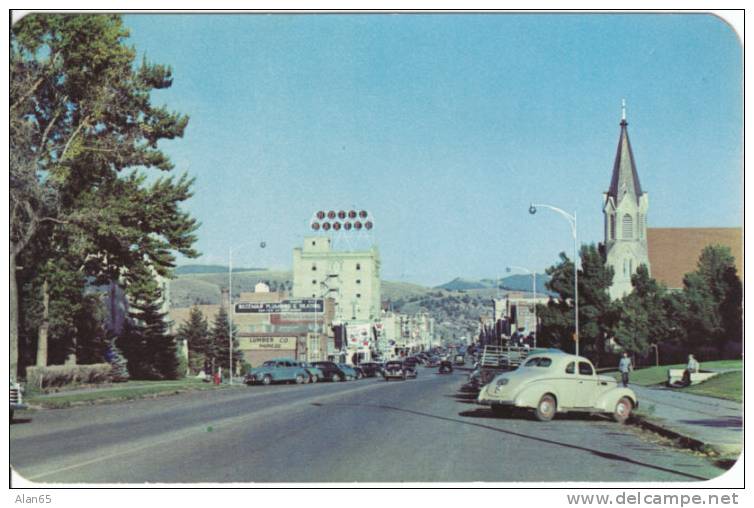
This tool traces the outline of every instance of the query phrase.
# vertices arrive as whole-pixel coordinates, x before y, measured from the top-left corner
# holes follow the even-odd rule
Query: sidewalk
[[[710,449],[721,454],[737,454],[741,452],[743,444],[743,406],[739,402],[685,393],[681,390],[661,387],[648,387],[631,384],[629,386],[637,395],[639,403],[636,415],[640,420],[686,439],[702,448]]]

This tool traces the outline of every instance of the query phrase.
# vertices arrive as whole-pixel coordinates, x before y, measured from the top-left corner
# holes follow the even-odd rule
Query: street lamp
[[[233,318],[232,289],[232,246],[229,250],[228,277],[229,278],[228,299],[228,322],[229,344],[229,384],[233,385]],[[262,241],[258,246],[263,250],[266,246],[266,242]]]
[[[536,272],[531,271],[526,268],[518,266],[511,266],[506,268],[506,271],[510,273],[512,269],[516,269],[524,272],[532,276],[532,289],[533,305],[534,335],[534,340],[533,347],[536,348],[537,326],[537,313],[536,290]]]
[[[558,213],[562,216],[567,219],[570,225],[574,243],[574,295],[575,317],[575,352],[578,357],[579,353],[579,305],[578,282],[578,252],[577,229],[577,219],[575,210],[572,215],[559,208],[546,204],[535,204],[531,203],[529,209],[529,213],[533,215],[537,212],[537,207],[547,208]]]

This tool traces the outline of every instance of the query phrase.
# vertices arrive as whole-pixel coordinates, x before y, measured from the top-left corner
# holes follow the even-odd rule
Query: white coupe
[[[562,353],[547,353],[529,357],[518,369],[499,375],[481,389],[477,400],[479,404],[490,406],[494,414],[502,416],[507,414],[513,408],[522,408],[533,409],[536,417],[541,421],[549,421],[559,412],[610,413],[617,422],[624,423],[639,404],[636,395],[631,389],[619,386],[615,378],[597,375],[591,362],[583,357]]]

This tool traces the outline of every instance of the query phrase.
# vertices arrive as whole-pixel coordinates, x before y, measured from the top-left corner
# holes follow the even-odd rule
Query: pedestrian
[[[632,361],[629,357],[627,352],[623,352],[623,356],[620,360],[618,368],[621,374],[623,387],[628,387],[629,374],[633,369]]]
[[[214,384],[216,385],[220,385],[221,383],[222,378],[221,377],[221,367],[218,367],[216,374],[215,372],[214,380]]]
[[[689,354],[688,359],[687,367],[686,368],[689,372],[690,373],[698,373],[700,369],[700,365],[699,363],[695,358],[693,354]]]

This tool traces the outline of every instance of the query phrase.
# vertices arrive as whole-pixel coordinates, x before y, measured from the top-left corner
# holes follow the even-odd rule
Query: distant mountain
[[[178,266],[174,271],[176,275],[200,274],[221,273],[228,273],[228,267],[220,265],[184,265],[182,266]],[[245,268],[239,267],[237,268],[233,268],[232,272],[262,271],[264,271],[264,268]]]
[[[524,274],[515,274],[498,280],[494,279],[486,279],[474,280],[470,279],[456,278],[451,281],[435,287],[438,289],[444,289],[450,291],[462,291],[486,289],[504,289],[514,291],[526,291],[530,292],[532,287],[532,280],[530,275]],[[543,294],[548,293],[545,287],[545,283],[549,280],[549,276],[542,274],[537,274],[536,281],[536,291]]]

